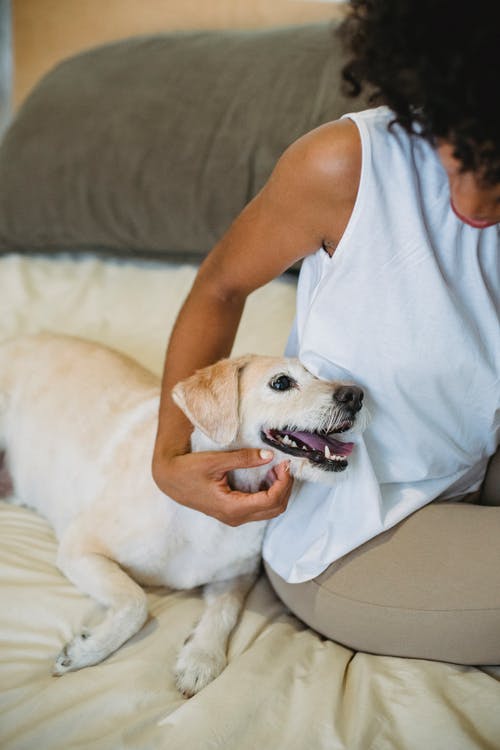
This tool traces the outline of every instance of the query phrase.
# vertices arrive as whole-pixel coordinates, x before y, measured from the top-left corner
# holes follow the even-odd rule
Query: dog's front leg
[[[73,528],[68,530],[62,539],[58,554],[58,567],[75,586],[108,608],[104,620],[94,628],[83,630],[68,643],[57,657],[53,670],[54,675],[59,675],[98,663],[115,651],[142,627],[148,616],[147,601],[145,591],[127,575],[116,562],[101,553],[91,539],[81,535],[78,530]]]
[[[200,620],[184,644],[178,656],[175,668],[176,683],[179,690],[187,697],[193,696],[218,676],[226,666],[227,660],[226,654],[229,637],[239,618],[246,597],[257,577],[257,573],[251,573],[223,581],[207,584],[204,588],[205,609]]]

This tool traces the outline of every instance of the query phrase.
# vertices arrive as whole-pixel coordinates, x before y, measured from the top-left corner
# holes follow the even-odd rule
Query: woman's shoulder
[[[333,247],[338,243],[346,227],[355,203],[360,181],[362,153],[361,141],[358,128],[352,120],[346,118],[324,124],[298,139],[284,153],[277,168],[277,174],[281,176],[282,182],[290,181],[303,185],[303,194],[315,208],[316,216],[315,223],[323,228],[324,239]]]
[[[340,179],[356,182],[359,175],[361,160],[361,142],[358,127],[351,119],[344,118],[339,120],[326,123],[307,133],[292,144],[285,153],[284,157],[302,172],[321,180],[330,181]]]

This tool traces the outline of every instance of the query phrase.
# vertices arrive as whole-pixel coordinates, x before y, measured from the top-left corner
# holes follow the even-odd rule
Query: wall
[[[13,0],[13,26],[15,63],[14,82],[14,101],[17,106],[41,75],[62,58],[88,47],[127,36],[171,30],[202,28],[253,28],[328,20],[342,13],[342,5],[311,0]]]
[[[1,135],[9,119],[11,106],[12,82],[12,60],[11,37],[11,15],[10,0],[0,0],[0,135]]]

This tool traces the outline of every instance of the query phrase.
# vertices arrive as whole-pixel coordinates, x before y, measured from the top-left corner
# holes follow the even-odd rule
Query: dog
[[[144,585],[159,585],[177,589],[204,587],[205,608],[202,617],[180,650],[175,667],[176,685],[185,696],[192,696],[220,674],[226,663],[226,647],[248,592],[258,575],[265,520],[232,527],[173,501],[160,491],[152,479],[151,466],[159,406],[160,380],[128,358],[101,345],[70,337],[42,334],[14,339],[0,346],[0,453],[3,457],[0,483],[10,500],[36,510],[51,523],[59,542],[56,565],[74,585],[107,608],[103,622],[76,635],[57,656],[52,674],[58,675],[99,663],[140,630],[149,616]],[[231,486],[249,492],[260,489],[273,466],[288,458],[292,476],[304,480],[332,483],[347,468],[354,445],[349,438],[352,431],[363,426],[363,391],[353,384],[322,381],[310,374],[296,359],[250,356],[223,360],[192,375],[174,388],[172,397],[194,425],[191,441],[192,451],[237,449],[242,447],[273,448],[274,458],[270,464],[231,472]]]

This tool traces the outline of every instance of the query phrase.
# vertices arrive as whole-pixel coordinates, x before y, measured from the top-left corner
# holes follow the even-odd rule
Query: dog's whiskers
[[[346,417],[342,413],[337,410],[333,411],[329,411],[321,428],[321,432],[327,434],[335,431],[342,423],[346,421]]]

